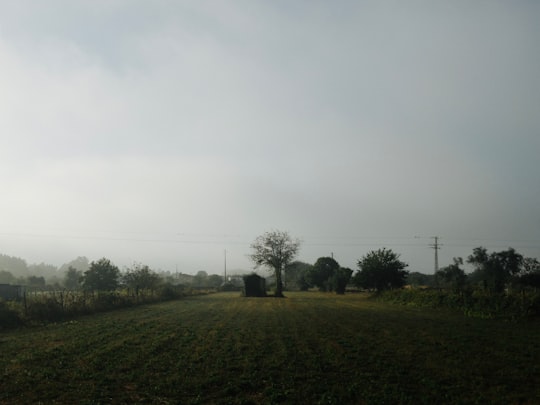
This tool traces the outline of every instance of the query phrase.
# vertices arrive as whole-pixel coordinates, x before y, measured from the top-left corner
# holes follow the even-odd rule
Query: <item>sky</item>
[[[265,231],[282,230],[303,241],[297,259],[313,264],[319,257],[332,255],[343,266],[356,269],[358,260],[369,251],[387,247],[400,254],[409,271],[434,272],[434,236],[439,236],[439,267],[451,264],[453,256],[466,258],[479,245],[496,252],[511,247],[527,257],[540,257],[540,3],[533,1],[287,1],[47,0],[0,1],[0,252],[36,263],[43,262],[59,266],[81,255],[95,261],[104,256],[121,268],[140,262],[156,270],[219,273],[225,269],[251,271],[250,244]]]

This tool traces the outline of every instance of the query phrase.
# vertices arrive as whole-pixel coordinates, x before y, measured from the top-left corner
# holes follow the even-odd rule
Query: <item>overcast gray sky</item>
[[[453,256],[467,257],[477,245],[500,251],[510,246],[527,256],[540,257],[540,3],[535,1],[203,1],[70,0],[32,1],[0,1],[0,253],[58,265],[82,255],[93,261],[105,256],[121,267],[137,261],[162,270],[222,272],[225,249],[229,268],[250,270],[249,245],[262,232],[279,228],[304,241],[298,259],[311,263],[332,253],[343,266],[356,268],[356,261],[370,250],[386,246],[401,254],[411,271],[433,272],[432,236],[441,236],[440,266],[450,264]]]

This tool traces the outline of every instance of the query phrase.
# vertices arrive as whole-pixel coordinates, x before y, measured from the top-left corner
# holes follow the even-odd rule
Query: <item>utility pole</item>
[[[228,282],[227,281],[227,252],[228,251],[224,250],[224,283]]]
[[[441,245],[442,246],[439,242],[439,237],[437,236],[435,236],[431,238],[434,239],[434,243],[430,245],[429,246],[434,249],[434,269],[435,273],[439,270],[438,263],[438,250],[441,249]]]

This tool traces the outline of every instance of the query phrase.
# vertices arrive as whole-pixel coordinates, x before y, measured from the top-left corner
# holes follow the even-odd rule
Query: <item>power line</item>
[[[183,244],[190,245],[217,245],[221,244],[249,246],[251,242],[251,235],[241,234],[180,233],[130,232],[99,232],[86,234],[82,233],[63,233],[13,232],[0,232],[0,237],[19,238],[82,240],[113,241],[124,242],[151,243]],[[335,235],[324,236],[320,235],[303,236],[303,246],[352,247],[368,247],[385,245],[395,247],[418,247],[423,246],[411,241],[415,238],[427,239],[427,237],[411,237],[371,236]],[[514,239],[450,238],[445,238],[447,247],[466,247],[484,246],[490,248],[495,248],[513,246],[517,248],[528,248],[535,249],[540,248],[540,240]],[[439,236],[428,237],[434,240],[429,246],[434,249],[438,259],[438,251],[442,245],[439,241]],[[435,268],[439,268],[437,262]]]

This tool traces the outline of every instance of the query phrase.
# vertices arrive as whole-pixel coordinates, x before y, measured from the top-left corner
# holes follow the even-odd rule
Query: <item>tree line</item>
[[[489,252],[483,247],[476,247],[465,261],[474,267],[473,273],[467,274],[461,267],[464,262],[462,258],[454,258],[454,263],[436,272],[435,281],[437,286],[458,292],[468,288],[480,288],[495,294],[499,294],[513,289],[522,290],[540,288],[540,263],[538,259],[525,257],[512,248],[497,252]]]
[[[473,266],[473,271],[467,274],[462,267],[464,260],[456,257],[453,263],[439,270],[433,275],[425,275],[418,273],[409,273],[407,263],[400,260],[400,255],[386,248],[370,251],[359,259],[357,263],[358,268],[355,273],[351,269],[343,268],[331,257],[320,257],[313,265],[293,260],[299,250],[300,240],[291,238],[286,232],[272,231],[259,236],[251,246],[253,252],[251,257],[256,266],[265,266],[274,273],[276,282],[275,297],[283,297],[283,288],[306,290],[312,287],[317,287],[323,291],[334,291],[339,294],[343,294],[347,285],[365,290],[377,292],[376,298],[392,302],[411,305],[449,308],[463,311],[466,315],[490,318],[499,317],[511,319],[540,316],[540,264],[537,259],[524,257],[512,248],[498,252],[489,252],[483,247],[473,248],[473,253],[466,259],[467,263]],[[407,285],[420,284],[420,288],[401,288]]]
[[[188,276],[193,285],[179,283],[179,278],[170,278],[154,271],[146,265],[136,264],[122,271],[106,257],[89,263],[87,270],[81,270],[69,265],[62,282],[62,288],[55,286],[45,286],[45,288],[32,288],[27,285],[23,290],[23,294],[15,299],[10,297],[7,301],[0,297],[0,329],[22,325],[27,323],[38,322],[60,321],[83,315],[137,305],[174,299],[208,292],[209,285],[221,284],[221,277],[208,276],[207,272],[198,272],[196,276]]]
[[[427,280],[432,288],[421,288],[399,289],[384,292],[377,296],[382,300],[411,305],[449,308],[459,310],[468,316],[512,319],[536,317],[540,316],[540,262],[535,258],[524,257],[512,248],[500,251],[489,252],[483,247],[477,247],[465,260],[456,257],[451,264],[439,270]],[[472,272],[466,273],[462,267],[466,262],[474,267]],[[417,280],[422,279],[415,274]]]
[[[58,268],[52,265],[42,263],[28,265],[24,259],[16,257],[0,254],[0,284],[22,285],[31,291],[78,290],[95,291],[99,290],[112,291],[118,288],[129,288],[134,291],[155,289],[157,285],[164,284],[183,285],[196,288],[218,288],[223,282],[223,276],[214,274],[209,274],[204,271],[199,271],[194,275],[153,270],[147,265],[136,263],[121,270],[108,259],[104,258],[91,262],[84,255],[62,265]]]
[[[379,290],[404,286],[408,272],[405,269],[407,264],[399,260],[399,255],[390,250],[385,248],[370,252],[364,256],[358,261],[359,270],[353,277],[353,270],[342,266],[332,257],[321,257],[312,265],[299,261],[293,261],[299,250],[301,243],[299,239],[292,238],[287,232],[276,230],[267,232],[257,237],[251,245],[252,253],[250,257],[256,268],[262,266],[266,267],[274,273],[276,285],[274,297],[282,297],[284,287],[306,290],[312,287],[316,287],[323,291],[334,291],[339,294],[345,293],[346,288],[351,282],[360,287]]]
[[[28,264],[23,258],[0,254],[0,283],[5,284],[15,284],[44,289],[48,286],[61,286],[63,276],[69,267],[74,267],[80,270],[88,270],[89,262],[86,257],[79,257],[63,265],[58,268],[53,265],[44,263],[34,264]]]
[[[406,284],[409,272],[405,270],[407,264],[401,261],[399,255],[390,249],[383,248],[368,253],[357,261],[358,268],[356,272],[347,267],[343,267],[332,257],[320,257],[313,265],[299,261],[294,261],[285,267],[285,276],[286,286],[292,289],[307,290],[311,288],[317,288],[321,291],[332,292],[339,294],[345,293],[347,287],[361,288],[361,289],[382,291],[382,290],[402,287]]]
[[[418,272],[412,274],[407,270],[408,264],[400,260],[400,255],[386,248],[370,251],[358,260],[356,272],[340,265],[333,257],[320,257],[313,265],[300,261],[293,261],[300,248],[300,241],[291,237],[286,231],[270,231],[256,238],[251,247],[253,252],[250,256],[256,267],[265,266],[273,272],[276,280],[276,296],[282,296],[283,288],[305,290],[315,287],[322,291],[334,291],[339,294],[344,293],[347,285],[371,291],[381,291],[400,288],[411,282],[414,276],[417,281],[421,276]],[[489,252],[483,247],[476,247],[466,261],[475,269],[468,275],[461,266],[465,261],[461,258],[455,258],[453,264],[444,267],[431,277],[423,274],[424,285],[458,292],[467,289],[481,289],[495,294],[502,293],[512,288],[520,290],[540,288],[540,262],[535,258],[527,258],[517,252],[512,248],[498,252]]]

